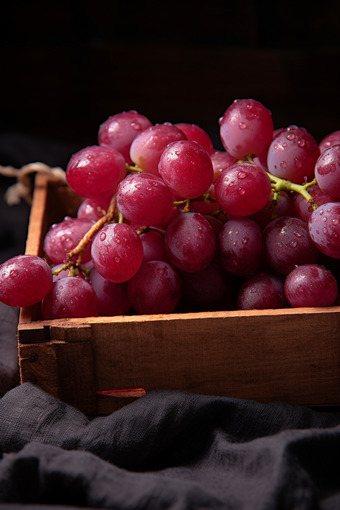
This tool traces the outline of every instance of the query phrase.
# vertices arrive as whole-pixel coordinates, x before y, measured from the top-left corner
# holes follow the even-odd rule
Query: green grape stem
[[[126,166],[127,173],[140,173],[144,172],[142,168],[141,168],[137,165],[130,165],[126,163],[125,168]]]
[[[267,174],[272,184],[272,190],[278,193],[279,191],[296,192],[302,195],[308,203],[312,206],[313,210],[317,209],[318,206],[315,202],[314,198],[307,190],[307,188],[318,183],[315,178],[310,182],[300,185],[284,179],[277,177],[273,175],[267,171]],[[255,164],[253,160],[255,156],[254,154],[248,154],[245,158],[250,164]]]
[[[267,174],[273,184],[272,188],[274,192],[278,192],[282,190],[289,192],[296,192],[302,195],[308,203],[312,205],[313,211],[319,206],[315,202],[313,197],[307,190],[307,188],[313,185],[317,184],[316,179],[303,185],[300,185],[284,179],[279,178],[267,172]]]

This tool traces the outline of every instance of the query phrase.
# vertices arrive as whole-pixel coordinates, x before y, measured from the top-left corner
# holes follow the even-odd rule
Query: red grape
[[[151,126],[138,134],[131,144],[130,153],[131,160],[146,172],[158,175],[158,166],[159,160],[163,151],[168,144],[172,142],[187,139],[183,132],[170,123],[164,123]]]
[[[175,269],[168,263],[161,261],[151,261],[144,264],[138,272],[128,283],[128,295],[134,309],[140,314],[149,314],[158,313],[156,314],[170,313],[175,309],[179,301],[181,294],[181,281],[179,276]]]
[[[96,269],[93,269],[90,274],[91,285],[97,296],[98,302],[98,314],[102,316],[108,316],[125,315],[131,308],[131,304],[128,298],[127,289],[127,282],[119,283],[110,282],[101,276]]]
[[[340,144],[340,129],[336,131],[332,132],[325,137],[319,144],[319,146],[321,154],[327,149],[332,146]]]
[[[217,202],[224,212],[233,216],[248,216],[258,211],[267,204],[271,196],[271,185],[270,180],[266,172],[257,165],[249,163],[238,163],[223,171],[217,181],[215,187],[215,193]]]
[[[221,151],[215,150],[211,156],[212,166],[213,164],[214,177],[213,181],[215,184],[220,174],[225,170],[237,162],[237,159],[232,156],[226,151]]]
[[[288,180],[298,184],[304,182],[305,178],[312,179],[314,175],[314,166],[320,154],[320,150],[314,138],[307,132],[305,128],[299,128],[295,126],[290,126],[285,130],[278,134],[271,143],[268,150],[267,161],[268,171],[274,176]]]
[[[218,247],[217,251],[220,262],[225,270],[236,276],[247,276],[256,270],[261,264],[263,257],[263,245],[261,229],[253,220],[245,218],[240,219],[234,219],[230,220],[224,224],[218,238]]]
[[[210,224],[200,213],[183,213],[170,222],[167,228],[165,236],[165,245],[167,254],[174,265],[183,271],[192,272],[200,271],[209,265],[213,258],[216,250],[216,236]]]
[[[334,145],[327,149],[326,149],[318,159],[315,165],[315,177],[320,188],[325,193],[336,198],[340,198],[340,145]]]
[[[66,168],[66,180],[71,189],[78,195],[88,198],[94,198],[109,194],[113,195],[119,182],[125,177],[126,171],[125,160],[121,153],[111,148],[100,146],[90,146],[79,151],[72,156]]]
[[[268,273],[261,272],[246,279],[240,287],[237,299],[237,307],[239,310],[262,309],[276,309],[289,307],[285,296],[284,289],[284,283],[280,278]]]
[[[78,209],[77,213],[77,217],[80,219],[86,218],[95,221],[95,222],[102,217],[107,211],[112,197],[109,195],[105,197],[92,198],[88,198],[84,200]]]
[[[270,199],[264,207],[254,214],[247,216],[253,220],[259,225],[262,231],[273,219],[278,217],[285,216],[294,216],[293,211],[293,203],[289,195],[283,191],[278,192],[278,198],[274,201],[272,197]],[[298,194],[300,196],[303,198],[302,195]],[[307,200],[303,199],[305,202]]]
[[[286,298],[292,307],[332,306],[338,295],[338,287],[335,279],[331,272],[322,266],[315,264],[306,264],[297,267],[290,272],[285,281],[284,287]]]
[[[150,262],[148,261],[158,260],[170,263],[169,257],[167,255],[165,249],[165,245],[164,238],[162,234],[154,230],[150,230],[150,231],[146,233],[142,233],[140,236],[143,246],[143,263]]]
[[[98,272],[106,279],[112,282],[119,283],[127,281],[135,275],[141,266],[143,258],[143,248],[142,243],[137,233],[128,225],[120,223],[105,225],[95,236],[92,243],[91,254],[94,265]]]
[[[127,163],[132,164],[130,157],[130,147],[133,140],[140,132],[149,127],[153,124],[144,116],[133,110],[116,114],[110,117],[103,123],[99,126],[98,139],[99,145],[109,147],[114,149],[121,153]]]
[[[65,277],[53,283],[52,291],[42,300],[42,315],[45,320],[49,319],[72,318],[77,318],[94,316],[98,316],[97,297],[90,284],[80,277]]]
[[[195,142],[188,140],[184,140],[170,143],[163,151],[159,161],[158,170],[160,175],[176,197],[187,198],[194,198],[198,197],[206,192],[212,183],[214,175],[211,159],[205,149]]]
[[[313,242],[322,253],[331,257],[339,259],[340,255],[340,203],[334,202],[324,204],[316,209],[311,215],[308,224],[310,236]]]
[[[182,131],[188,140],[195,141],[205,149],[210,156],[214,153],[213,143],[209,135],[201,128],[195,124],[183,123],[178,123],[174,125],[178,128],[178,129]]]
[[[92,220],[66,217],[63,221],[57,224],[53,224],[50,228],[45,237],[43,245],[44,252],[54,264],[58,264],[66,262],[68,252],[75,248],[84,236],[94,224]],[[84,262],[90,260],[91,256],[91,247],[90,243],[86,248],[83,259]]]
[[[307,223],[297,218],[291,217],[279,217],[267,225],[263,232],[265,251],[265,259],[272,268],[280,273],[287,275],[297,264],[306,264],[315,262],[318,254],[318,250],[309,236]]]
[[[293,211],[292,215],[297,217],[307,222],[312,214],[313,210],[312,204],[308,203],[304,197],[299,193],[294,193],[292,196]],[[314,198],[316,205],[320,206],[326,203],[332,202],[336,202],[340,201],[340,199],[334,198],[322,191],[318,185],[313,185],[308,187],[308,193]]]
[[[173,205],[173,195],[170,189],[161,178],[152,174],[144,173],[131,173],[117,186],[117,204],[119,211],[130,221],[142,225],[155,225],[164,220],[171,213]]]
[[[8,260],[0,265],[0,301],[9,306],[16,307],[23,307],[30,306],[37,303],[42,300],[51,289],[53,283],[52,272],[45,260],[39,257],[30,255],[18,255]]]
[[[246,155],[252,154],[258,156],[264,152],[272,141],[273,133],[273,122],[271,116],[271,112],[258,101],[251,99],[245,99],[241,100],[235,100],[231,106],[227,109],[219,121],[220,127],[220,135],[223,146],[232,156],[238,159],[244,159]]]

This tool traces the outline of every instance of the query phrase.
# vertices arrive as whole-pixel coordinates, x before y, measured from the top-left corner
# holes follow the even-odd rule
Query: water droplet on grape
[[[218,119],[218,123],[221,127],[223,120],[223,116]]]
[[[146,142],[144,141],[142,141],[141,144],[141,146],[144,146]]]
[[[132,128],[138,131],[140,131],[142,129],[141,125],[137,122],[132,122],[131,125]]]
[[[294,161],[295,161],[295,165],[297,168],[301,168],[302,166],[302,165],[301,161],[297,158],[295,156]]]
[[[246,124],[242,122],[239,123],[239,128],[242,130],[246,129],[248,127],[247,124]]]
[[[73,247],[73,243],[72,239],[68,238],[67,238],[65,242],[65,246],[67,249],[71,249]]]
[[[121,257],[116,256],[115,258],[115,262],[118,263],[119,263],[121,259],[119,258]]]
[[[298,232],[294,232],[294,234],[297,238],[301,238],[302,236],[302,234]]]
[[[327,216],[324,216],[322,219],[323,222],[326,222],[327,220]]]
[[[10,276],[11,278],[15,278],[18,274],[18,271],[16,270],[11,270],[10,272]]]
[[[319,213],[321,216],[324,212],[324,210],[322,209],[321,210],[320,208]],[[316,222],[316,219],[315,220]]]
[[[287,147],[287,143],[285,141],[282,145],[283,148],[286,148]]]
[[[332,221],[332,222],[334,225],[338,225],[339,224],[339,220],[336,218],[335,217]]]
[[[275,144],[274,147],[275,150],[279,149],[278,148],[278,144]]]
[[[248,238],[244,238],[243,240],[242,238],[242,243],[245,244],[249,243],[248,242]]]
[[[239,179],[243,179],[248,175],[244,172],[240,171],[239,173],[238,171],[238,175],[237,173]]]
[[[282,168],[286,168],[287,166],[287,162],[285,161],[281,161],[280,164],[281,169]]]
[[[292,247],[296,247],[297,245],[297,241],[291,241],[291,243],[290,243]]]
[[[300,139],[302,140],[298,140],[297,145],[302,148],[304,147],[306,142],[305,141],[304,139]]]
[[[235,235],[238,235],[239,233],[239,231],[237,229],[235,232]]]
[[[323,228],[323,233],[326,234],[328,233],[328,231],[326,227]]]
[[[103,241],[106,239],[106,233],[104,232],[100,234],[100,240]]]
[[[255,293],[256,292],[256,288],[255,287],[251,287],[250,289],[250,293]]]
[[[294,140],[295,136],[293,133],[288,133],[286,136],[287,139],[291,141]]]
[[[245,194],[245,190],[243,188],[239,188],[239,193],[240,195],[244,195]]]

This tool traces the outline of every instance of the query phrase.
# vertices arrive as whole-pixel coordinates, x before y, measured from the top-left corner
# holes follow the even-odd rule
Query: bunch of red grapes
[[[305,129],[294,125],[274,130],[270,111],[255,99],[235,100],[219,120],[221,140],[225,151],[215,150],[211,139],[203,129],[194,124],[153,124],[144,116],[134,111],[119,113],[108,118],[99,128],[98,145],[84,148],[71,157],[66,170],[67,183],[74,192],[84,198],[75,218],[66,217],[62,222],[51,226],[44,240],[44,258],[28,255],[14,257],[0,266],[0,300],[10,306],[23,307],[40,302],[43,319],[113,315],[257,309],[337,305],[340,264],[340,130],[329,134],[319,145]]]

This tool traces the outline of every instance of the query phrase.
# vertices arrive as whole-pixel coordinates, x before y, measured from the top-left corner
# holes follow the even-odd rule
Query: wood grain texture
[[[278,400],[307,406],[340,405],[340,307],[270,310],[259,310],[138,316],[103,317],[79,319],[39,320],[39,305],[22,310],[18,331],[22,381],[36,379],[37,384],[61,399],[89,413],[103,414],[112,412],[134,399],[108,397],[104,395],[95,395],[95,391],[120,390],[131,388],[142,388],[147,392],[157,389],[170,389],[210,395],[217,395],[268,402]],[[79,197],[74,197],[67,187],[48,184],[46,178],[40,178],[34,204],[40,212],[33,212],[34,223],[30,226],[28,245],[41,246],[48,224],[46,217],[55,222],[57,216],[64,216],[66,211],[76,210],[79,204]],[[28,361],[32,353],[39,355],[39,362]],[[59,212],[53,212],[56,202],[60,207]],[[49,190],[45,196],[39,186]]]

